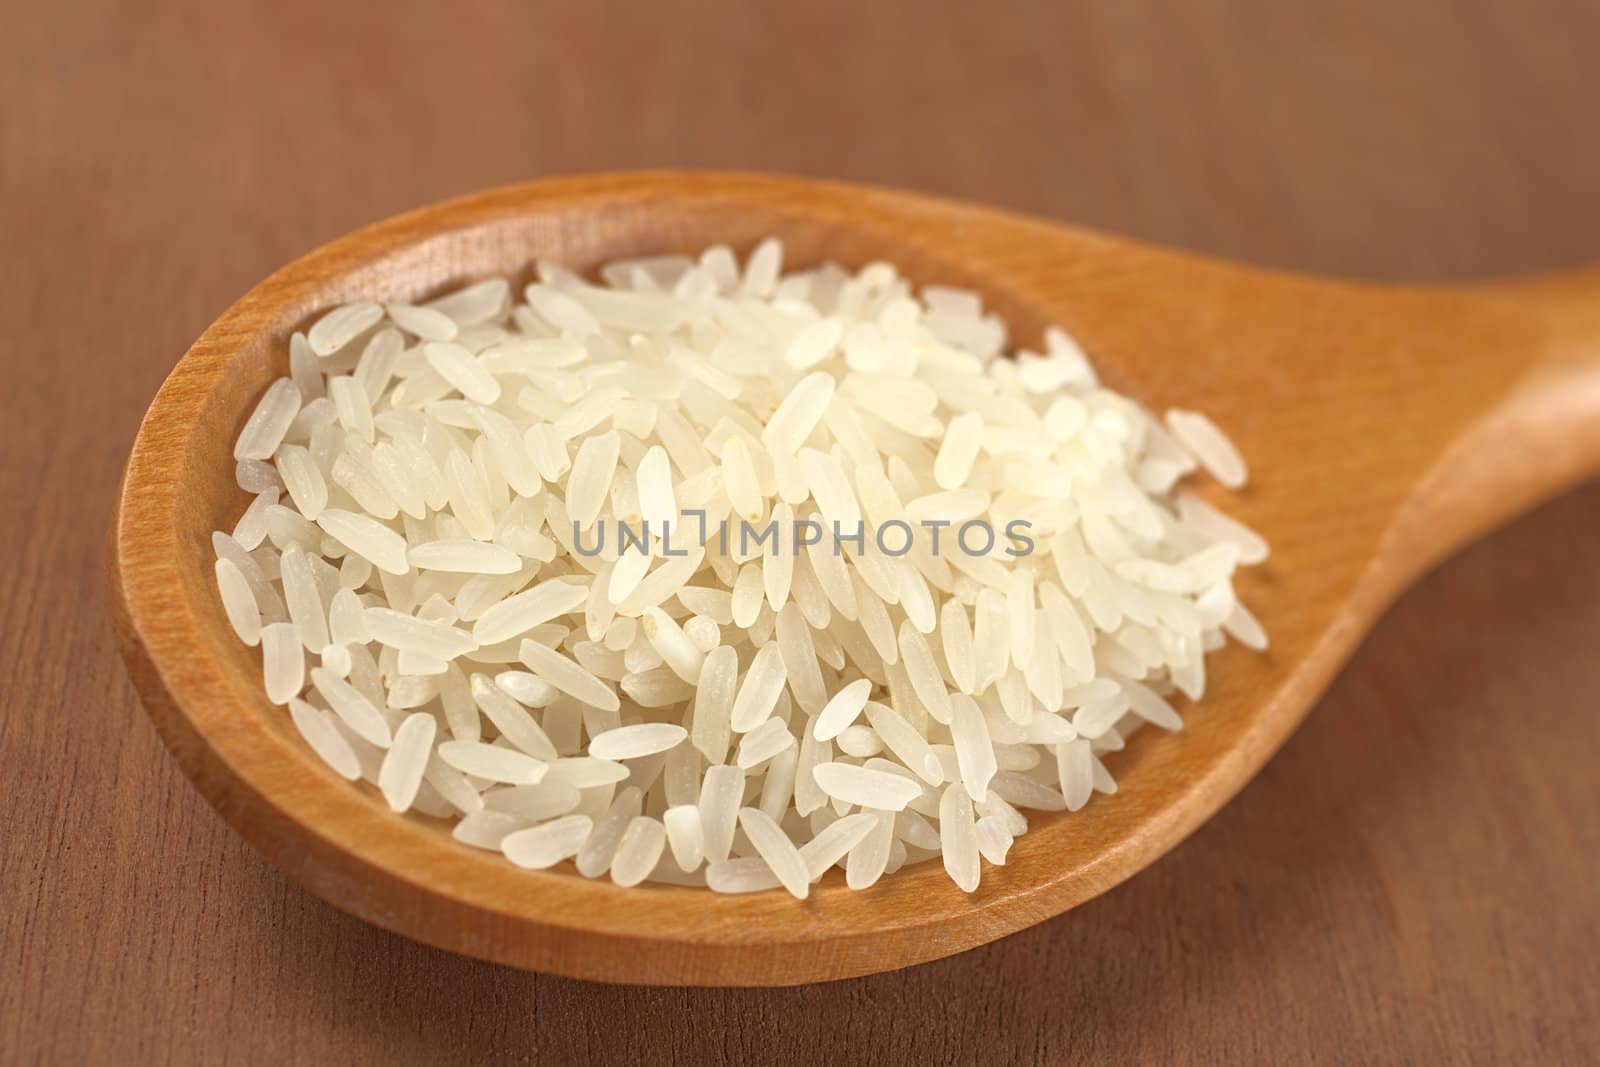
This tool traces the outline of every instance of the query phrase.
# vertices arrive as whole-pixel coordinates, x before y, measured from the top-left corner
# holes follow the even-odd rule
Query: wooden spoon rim
[[[865,893],[853,893],[833,871],[802,904],[776,891],[727,897],[684,886],[625,889],[560,871],[530,872],[455,842],[432,820],[392,815],[373,795],[337,778],[295,737],[270,724],[257,678],[230,678],[217,658],[199,653],[219,637],[182,592],[195,578],[182,573],[185,500],[179,471],[206,429],[206,402],[226,374],[242,339],[266,330],[278,333],[303,320],[333,287],[373,273],[376,265],[424,241],[579,202],[627,198],[636,206],[670,189],[675,211],[742,200],[848,213],[891,228],[949,216],[998,226],[1063,228],[997,211],[862,186],[740,174],[638,173],[571,178],[502,187],[393,217],[326,244],[274,273],[223,313],[182,357],[148,409],[132,450],[113,523],[108,565],[115,619],[129,667],[161,736],[208,801],[275,864],[328,902],[409,937],[485,959],[591,979],[674,984],[789,984],[846,977],[938,958],[1009,934],[1089,899],[1135,873],[1182,839],[1238,791],[1298,723],[1308,702],[1272,692],[1230,752],[1183,780],[1154,783],[1118,773],[1124,791],[1065,818],[1035,814],[1005,868],[988,867],[976,894],[961,894],[935,862],[909,866]],[[1106,843],[1079,863],[1057,866],[1048,859],[1063,843],[1091,830]],[[1336,657],[1301,684],[1321,689]]]

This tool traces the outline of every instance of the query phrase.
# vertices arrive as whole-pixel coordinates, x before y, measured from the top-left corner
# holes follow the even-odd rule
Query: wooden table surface
[[[1226,811],[1155,867],[1089,905],[982,950],[895,974],[786,991],[611,988],[497,968],[421,946],[350,919],[290,884],[227,829],[176,771],[127,684],[106,624],[100,560],[112,491],[143,408],[185,345],[234,297],[291,256],[357,225],[428,200],[546,173],[653,165],[729,166],[859,179],[982,200],[1240,260],[1368,277],[1451,279],[1600,260],[1597,9],[1578,3],[1036,3],[996,17],[971,4],[608,3],[396,5],[0,2],[0,322],[5,328],[0,434],[0,819],[0,1063],[643,1062],[697,1065],[820,1059],[828,1063],[1255,1062],[1546,1064],[1592,1062],[1600,1043],[1600,657],[1600,485],[1573,493],[1447,562],[1394,608],[1289,745]]]

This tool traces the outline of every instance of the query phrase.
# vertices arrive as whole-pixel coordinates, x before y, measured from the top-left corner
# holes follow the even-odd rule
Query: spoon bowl
[[[111,531],[108,567],[115,621],[129,671],[164,740],[209,803],[286,874],[334,905],[401,934],[486,960],[589,979],[662,984],[787,985],[879,972],[948,955],[1013,933],[1104,892],[1168,851],[1235,795],[1300,722],[1390,598],[1447,550],[1600,468],[1600,284],[1585,274],[1457,288],[1370,285],[1315,279],[1215,262],[982,207],[855,185],[736,174],[638,173],[562,179],[499,189],[395,217],[328,244],[273,274],[226,311],[183,356],[149,408],[131,453]],[[789,263],[890,261],[912,280],[975,288],[1026,346],[1057,322],[1082,341],[1109,384],[1157,411],[1176,405],[1204,411],[1229,432],[1251,464],[1251,484],[1241,495],[1207,494],[1271,541],[1273,557],[1241,574],[1237,587],[1274,642],[1266,654],[1231,645],[1209,659],[1210,688],[1175,735],[1142,730],[1115,759],[1120,790],[1074,814],[1029,813],[1031,829],[971,895],[959,891],[936,862],[909,866],[858,894],[833,870],[803,903],[777,891],[735,897],[667,885],[625,889],[560,868],[534,873],[455,842],[441,820],[398,815],[324,768],[262,691],[256,651],[236,641],[212,584],[210,531],[231,528],[248,499],[233,483],[232,443],[264,387],[285,370],[287,337],[327,308],[352,299],[416,300],[490,274],[524,279],[538,258],[585,271],[614,258],[729,244],[743,253],[768,233],[782,237]]]

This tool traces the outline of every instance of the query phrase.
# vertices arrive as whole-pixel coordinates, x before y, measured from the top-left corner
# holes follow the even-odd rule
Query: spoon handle
[[[1464,288],[1453,291],[1489,312],[1486,323],[1502,316],[1511,327],[1506,335],[1486,328],[1482,350],[1464,354],[1450,373],[1474,375],[1498,383],[1498,397],[1470,422],[1415,486],[1380,547],[1380,558],[1407,562],[1402,579],[1420,572],[1445,554],[1600,471],[1600,267]]]

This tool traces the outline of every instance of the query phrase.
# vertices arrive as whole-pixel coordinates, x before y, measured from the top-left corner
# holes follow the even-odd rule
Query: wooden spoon
[[[110,587],[125,659],[154,721],[186,773],[224,817],[291,877],[331,903],[393,931],[483,959],[590,979],[670,984],[787,985],[883,971],[960,952],[1056,915],[1126,879],[1182,840],[1242,787],[1298,724],[1389,599],[1443,553],[1600,467],[1600,283],[1580,276],[1476,287],[1383,286],[1305,278],[1161,250],[995,210],[895,191],[807,180],[727,174],[651,173],[572,178],[504,188],[403,215],[335,241],[273,274],[222,315],[181,359],[147,412],[129,460],[110,543]],[[1111,384],[1159,411],[1173,405],[1205,410],[1234,437],[1253,468],[1243,496],[1209,494],[1270,539],[1274,554],[1239,583],[1274,642],[1264,655],[1232,645],[1212,659],[1210,689],[1176,735],[1143,730],[1114,761],[1121,790],[1074,815],[1030,814],[1031,830],[971,896],[957,889],[936,862],[910,867],[857,894],[833,871],[804,903],[776,891],[734,898],[674,886],[624,890],[565,870],[533,873],[456,843],[437,820],[392,815],[377,798],[329,773],[263,695],[257,659],[229,630],[213,586],[209,532],[232,527],[247,498],[234,485],[230,445],[263,388],[286,368],[286,338],[324,309],[353,298],[416,299],[491,273],[525,277],[536,258],[585,270],[614,257],[730,244],[743,252],[768,233],[782,237],[790,262],[891,260],[913,279],[972,286],[1010,322],[1016,343],[1035,344],[1044,325],[1058,322],[1082,340]]]

